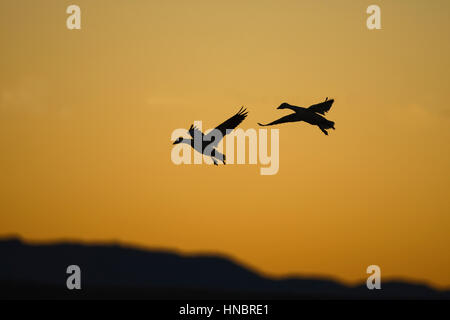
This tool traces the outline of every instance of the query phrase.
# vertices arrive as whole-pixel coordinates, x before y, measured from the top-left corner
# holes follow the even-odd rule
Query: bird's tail
[[[272,124],[266,124],[256,123],[260,126],[268,126]]]

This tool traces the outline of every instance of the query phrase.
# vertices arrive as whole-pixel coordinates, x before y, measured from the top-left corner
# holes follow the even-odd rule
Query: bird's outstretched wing
[[[194,138],[196,131],[198,136],[199,135],[202,139],[203,138],[203,134],[198,128],[193,125],[191,125],[188,131],[188,132],[192,138]]]
[[[237,127],[246,117],[248,113],[244,107],[240,107],[242,108],[233,116],[215,128],[215,130],[219,130],[222,134],[224,136],[228,133],[227,130],[231,130]]]
[[[222,138],[223,137],[233,129],[237,127],[246,117],[248,113],[244,107],[240,107],[242,108],[233,116],[221,124],[216,127],[213,131],[218,131],[222,134]],[[212,138],[213,132],[209,132],[205,137],[205,140],[211,140]],[[215,141],[216,144],[220,141]]]
[[[325,101],[317,104],[312,105],[307,109],[320,114],[325,115],[325,113],[329,111],[334,101],[334,99],[332,99],[328,100],[328,97]]]

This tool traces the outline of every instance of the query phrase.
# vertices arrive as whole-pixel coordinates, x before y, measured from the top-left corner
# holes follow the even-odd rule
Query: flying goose
[[[225,135],[229,133],[239,125],[246,117],[248,113],[244,107],[240,107],[242,108],[233,116],[218,126],[205,136],[196,126],[191,125],[188,132],[192,139],[187,139],[180,137],[175,140],[173,144],[185,143],[191,146],[195,150],[205,155],[210,156],[214,163],[214,165],[218,165],[216,159],[221,161],[225,165],[225,155],[219,152],[216,148]],[[195,139],[200,139],[196,144]]]
[[[258,123],[258,125],[263,126],[268,126],[282,123],[291,122],[304,121],[312,125],[317,125],[324,134],[328,135],[327,129],[335,129],[333,121],[329,121],[319,114],[325,115],[325,113],[329,111],[335,99],[328,100],[328,96],[324,102],[312,105],[307,108],[295,106],[291,105],[287,103],[283,103],[276,109],[292,109],[295,113],[290,114],[272,122],[267,124]]]

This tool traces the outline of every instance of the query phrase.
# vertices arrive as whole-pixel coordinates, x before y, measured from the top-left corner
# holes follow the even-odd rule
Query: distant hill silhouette
[[[350,287],[331,280],[308,278],[292,278],[275,279],[264,277],[246,268],[227,258],[209,255],[186,256],[160,250],[146,250],[115,245],[90,245],[66,243],[39,245],[26,244],[15,238],[0,240],[0,299],[21,298],[73,298],[92,299],[107,298],[170,299],[239,299],[243,298],[264,299],[356,298],[369,299],[450,299],[450,291],[438,291],[425,285],[402,282],[382,282],[382,290],[367,290],[365,283],[355,287]],[[66,287],[66,267],[73,264],[80,266],[82,273],[82,290],[69,291]]]

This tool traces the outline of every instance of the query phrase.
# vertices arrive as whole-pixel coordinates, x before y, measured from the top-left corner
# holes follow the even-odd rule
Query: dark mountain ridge
[[[346,286],[332,280],[305,277],[273,278],[265,277],[227,258],[213,255],[182,255],[161,250],[148,250],[112,245],[91,245],[70,243],[42,244],[27,244],[15,238],[0,240],[0,298],[6,299],[11,298],[112,298],[191,299],[252,298],[276,299],[320,298],[407,299],[450,299],[450,291],[440,291],[425,285],[396,281],[382,282],[382,290],[367,290],[365,283],[354,287]],[[81,268],[82,290],[71,290],[66,289],[67,269],[68,265],[77,265]]]

